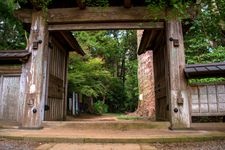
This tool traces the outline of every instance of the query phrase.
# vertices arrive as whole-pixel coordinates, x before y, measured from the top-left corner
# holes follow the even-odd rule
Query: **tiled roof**
[[[222,62],[220,63],[201,64],[187,65],[186,66],[184,70],[185,74],[187,78],[193,78],[210,77],[225,77],[225,62]]]
[[[14,60],[23,61],[27,61],[31,53],[25,50],[11,50],[1,51],[0,49],[0,61],[4,61],[8,60],[6,61]]]

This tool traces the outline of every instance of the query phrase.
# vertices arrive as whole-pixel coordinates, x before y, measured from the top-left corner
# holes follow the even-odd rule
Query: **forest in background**
[[[134,111],[138,101],[137,69],[136,42],[136,31],[128,30],[110,30],[106,31],[72,32],[80,44],[87,54],[85,57],[80,57],[76,54],[72,53],[70,55],[69,68],[69,91],[75,91],[95,100],[96,102],[99,100],[104,102],[111,107],[108,108],[110,112],[115,112]],[[198,7],[197,16],[183,21],[185,28],[184,37],[186,57],[186,63],[189,64],[219,62],[225,62],[225,0],[197,0],[195,5]],[[28,33],[25,32],[21,23],[13,17],[13,10],[19,8],[18,3],[13,0],[0,0],[0,50],[20,49],[24,49],[26,45],[26,40]],[[157,8],[167,7],[171,7],[178,9],[182,12],[183,5],[189,6],[190,1],[166,1],[162,0],[158,1],[149,1],[149,6],[153,6]],[[208,82],[223,81],[223,78],[219,79],[211,79],[193,80],[190,82]],[[98,6],[107,5],[106,0],[98,0],[93,3],[88,1],[91,5]],[[102,104],[97,102],[96,107]]]
[[[109,112],[117,112],[134,111],[137,106],[138,98],[137,68],[137,57],[136,53],[137,49],[136,38],[136,31],[130,30],[109,30],[107,31],[90,31],[74,32],[74,35],[85,52],[86,56],[82,57],[75,54],[70,54],[69,69],[69,90],[73,90],[77,93],[79,93],[87,97],[95,102],[97,108],[103,102],[109,106]]]

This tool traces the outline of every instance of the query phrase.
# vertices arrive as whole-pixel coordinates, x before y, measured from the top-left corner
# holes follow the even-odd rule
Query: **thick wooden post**
[[[171,111],[170,120],[171,125],[170,128],[172,129],[176,129],[189,128],[190,126],[190,118],[189,105],[187,89],[187,82],[184,76],[184,74],[183,70],[185,66],[185,57],[183,40],[182,27],[181,22],[176,20],[172,20],[174,21],[167,21],[166,26],[166,40],[167,44],[168,66],[168,73],[169,77],[168,90],[168,96],[170,104],[170,113]]]
[[[47,69],[48,47],[48,32],[46,22],[43,16],[42,12],[33,12],[32,17],[32,21],[30,34],[29,41],[27,47],[30,53],[31,51],[31,56],[28,61],[26,65],[24,66],[23,71],[22,77],[26,78],[25,79],[24,88],[25,93],[24,96],[24,103],[22,123],[22,128],[36,129],[41,128],[41,125],[44,113],[44,104],[46,97],[46,91],[47,85],[46,87],[47,73]]]

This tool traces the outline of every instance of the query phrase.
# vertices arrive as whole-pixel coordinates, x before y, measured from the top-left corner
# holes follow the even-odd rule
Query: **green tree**
[[[188,21],[185,22],[185,24],[190,26],[189,30],[186,32],[185,36],[186,60],[188,64],[213,63],[211,62],[224,62],[225,60],[225,33],[224,22],[225,14],[223,10],[225,10],[225,1],[223,0],[202,0],[200,1],[199,2],[199,11],[197,16],[194,20]],[[207,78],[203,79],[195,79],[189,80],[192,84],[192,82],[196,83],[197,82],[204,83],[224,81],[224,78]]]
[[[86,96],[91,97],[105,96],[108,90],[108,82],[110,81],[111,77],[110,73],[103,67],[104,63],[101,58],[85,58],[83,59],[77,56],[72,55],[70,56],[69,69],[69,89],[76,92]]]
[[[16,3],[15,5],[14,0],[0,0],[0,50],[15,49],[24,49],[26,45],[25,34],[25,32],[21,23],[13,16],[13,12],[16,8]]]
[[[222,12],[222,8],[225,9],[225,0],[211,1],[205,0],[207,1],[201,1],[199,4],[200,10],[198,16],[193,21],[184,23],[191,25],[190,29],[189,29],[185,35],[186,58],[188,64],[202,63],[219,62],[225,61],[225,38],[224,29],[222,28],[223,20],[225,16],[223,10]]]
[[[115,111],[119,112],[130,111],[134,110],[137,104],[137,91],[138,87],[137,80],[137,67],[136,44],[136,31],[128,30],[109,30],[107,31],[100,31],[78,32],[74,33],[74,35],[77,39],[83,48],[90,57],[99,57],[103,59],[105,63],[104,65],[106,70],[110,72],[112,77],[109,83],[109,90],[105,97],[105,101],[109,106],[109,111]]]

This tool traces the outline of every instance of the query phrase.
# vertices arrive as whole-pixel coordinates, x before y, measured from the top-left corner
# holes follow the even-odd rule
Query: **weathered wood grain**
[[[50,24],[57,23],[73,23],[78,22],[76,23],[83,22],[117,22],[146,21],[154,21],[162,19],[166,18],[165,17],[165,12],[157,12],[157,13],[152,11],[146,7],[135,7],[128,9],[121,7],[89,7],[84,10],[80,10],[76,8],[58,9],[53,9],[49,10],[49,14],[48,21]]]
[[[67,98],[65,97],[66,93],[65,94],[67,87],[67,78],[66,74],[67,68],[68,51],[65,48],[63,44],[62,46],[56,37],[52,35],[50,35],[50,43],[51,41],[53,47],[49,48],[50,55],[49,53],[50,59],[49,63],[48,92],[48,96],[45,104],[49,106],[49,110],[45,111],[45,115],[44,120],[51,121],[64,120],[65,118],[66,107],[65,106],[65,102]]]
[[[118,22],[114,23],[106,23],[102,22],[104,23],[88,23],[64,24],[53,24],[48,26],[49,31],[67,30],[78,31],[95,30],[113,30],[119,29],[117,30],[128,29],[163,29],[164,27],[164,23],[162,22],[126,22],[122,23]]]
[[[131,8],[132,4],[132,1],[130,0],[123,0],[124,2],[124,7],[127,8]]]
[[[169,110],[167,109],[168,105],[167,88],[168,88],[166,74],[166,59],[165,50],[166,52],[165,45],[165,41],[161,41],[161,45],[158,49],[154,49],[153,53],[154,63],[154,71],[155,85],[156,103],[156,118],[157,120],[161,120],[168,121],[169,119]]]
[[[21,65],[11,66],[5,65],[7,66],[0,66],[0,74],[21,74],[22,69]]]
[[[83,56],[85,55],[85,52],[84,52],[79,44],[75,38],[70,31],[58,31],[62,37],[66,40],[67,43],[66,44],[68,45],[79,54]]]
[[[20,75],[0,75],[0,119],[5,120],[11,121],[15,121],[19,122],[21,118],[22,106],[23,103],[19,97],[20,83]]]
[[[154,21],[152,22],[163,21],[168,20],[168,18],[180,18],[185,19],[190,17],[189,12],[181,14],[179,11],[166,9],[161,9],[160,11],[156,11],[155,8],[152,8],[144,6],[142,7],[132,7],[128,9],[123,7],[87,7],[87,8],[83,10],[78,7],[79,8],[62,8],[48,9],[48,11],[47,20],[49,24],[60,24],[77,23],[92,22],[90,23],[105,22],[105,23],[109,22],[113,23],[118,22],[139,22]],[[24,23],[31,23],[32,13],[32,9],[19,9],[14,12],[14,15],[20,20]]]
[[[164,20],[166,17],[166,11],[161,11],[157,12],[146,7],[133,7],[129,9],[127,9],[123,7],[89,7],[84,10],[80,10],[79,8],[64,8],[52,9],[48,9],[48,16],[47,20],[49,24],[66,24],[90,22],[92,23],[103,22],[107,23],[108,22],[136,22],[155,21]],[[30,9],[20,9],[15,11],[14,15],[20,20],[25,23],[31,23],[32,10]]]
[[[44,18],[42,12],[33,12],[32,17],[32,21],[28,47],[29,52],[31,52],[31,56],[28,61],[25,65],[24,69],[25,69],[22,76],[26,78],[25,83],[25,93],[24,97],[25,101],[23,115],[22,124],[22,128],[31,128],[31,129],[35,128],[40,128],[41,126],[42,120],[44,113],[44,105],[46,94],[46,89],[45,84],[46,86],[47,72],[48,50],[48,35],[47,26]],[[33,42],[39,41],[41,40],[42,42],[38,44],[38,48],[37,49],[33,49]]]
[[[167,51],[169,63],[168,65],[169,69],[169,81],[168,96],[170,104],[171,119],[170,120],[172,129],[183,128],[189,128],[190,126],[189,102],[187,88],[187,82],[185,79],[183,70],[185,66],[184,47],[183,41],[182,26],[180,21],[174,20],[168,20],[166,23],[166,33]],[[178,39],[179,43],[178,47],[174,45],[173,41],[171,41],[171,37],[173,39]]]
[[[198,84],[200,85],[192,85],[189,87],[189,91],[191,96],[191,116],[224,116],[225,114],[225,96],[224,85],[222,84],[214,84],[202,85]]]

